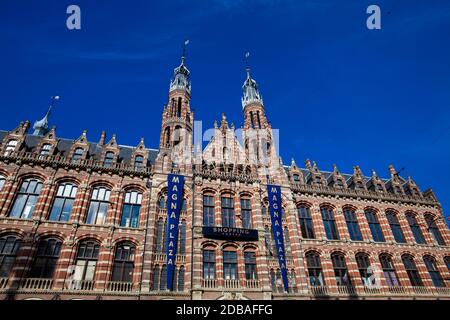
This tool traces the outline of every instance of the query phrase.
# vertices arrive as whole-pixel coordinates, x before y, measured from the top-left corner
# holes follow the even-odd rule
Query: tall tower
[[[181,57],[181,64],[174,69],[173,76],[170,82],[169,91],[168,103],[164,106],[160,136],[160,153],[171,154],[172,163],[180,162],[179,157],[190,157],[192,154],[192,136],[193,120],[194,116],[190,106],[191,91],[190,72],[185,64],[185,50],[188,42],[186,41],[183,48],[183,53]]]
[[[247,63],[246,70],[246,77],[242,89],[243,89],[242,104],[244,116],[244,128],[243,133],[246,155],[251,164],[256,164],[259,168],[264,167],[266,168],[272,164],[277,162],[273,144],[273,138],[272,129],[266,117],[262,96],[259,90],[256,80],[252,79],[249,67]]]

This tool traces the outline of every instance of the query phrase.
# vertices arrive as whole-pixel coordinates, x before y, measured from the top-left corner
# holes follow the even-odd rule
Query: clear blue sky
[[[268,115],[273,127],[280,129],[281,155],[287,164],[293,156],[302,166],[306,157],[316,161],[321,170],[330,170],[335,162],[342,172],[352,172],[352,166],[358,164],[367,176],[373,168],[383,177],[388,177],[388,165],[392,163],[398,169],[406,167],[402,175],[411,175],[423,190],[431,186],[443,205],[446,216],[450,211],[450,40],[450,2],[446,0],[421,1],[339,0],[246,1],[242,0],[166,1],[56,0],[50,1],[0,0],[0,81],[1,129],[11,130],[23,119],[35,120],[44,114],[51,95],[59,94],[62,98],[51,119],[61,137],[76,138],[87,128],[89,141],[98,141],[101,131],[105,129],[109,137],[116,132],[119,144],[137,145],[141,136],[145,137],[147,147],[157,148],[162,108],[167,99],[169,79],[179,60],[182,40],[190,38],[187,63],[192,73],[192,105],[196,110],[195,118],[210,127],[223,111],[238,126],[242,123],[241,88],[245,75],[242,57],[244,50],[250,50],[252,73],[260,85]],[[82,14],[82,30],[70,32],[66,27],[66,7],[71,4],[80,5]],[[371,4],[380,5],[382,12],[382,30],[371,31],[366,28],[366,7]]]

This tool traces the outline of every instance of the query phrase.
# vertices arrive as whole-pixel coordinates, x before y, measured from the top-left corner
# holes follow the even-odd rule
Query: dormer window
[[[299,175],[298,174],[294,174],[293,177],[294,182],[297,183],[299,182]]]
[[[76,148],[73,154],[72,159],[72,163],[76,163],[82,158],[84,150],[83,149],[83,148],[78,147],[80,148]]]
[[[315,178],[315,182],[317,185],[321,185],[321,177],[320,176],[316,176]]]
[[[4,155],[7,156],[13,152],[15,151],[18,141],[16,140],[10,140],[6,146]]]
[[[343,184],[342,180],[338,179],[337,179],[335,183],[335,187],[339,189],[343,189]]]
[[[363,190],[364,189],[363,184],[361,181],[357,181],[355,185],[355,189],[359,190]]]
[[[143,167],[143,156],[137,155],[135,158],[134,165],[134,169],[137,170],[141,170]]]
[[[402,193],[400,187],[398,186],[396,186],[394,187],[395,193],[400,194]]]
[[[105,154],[104,165],[104,167],[111,167],[114,157],[114,153],[110,151]]]
[[[44,144],[41,149],[39,158],[41,159],[45,159],[50,153],[51,148],[51,144]]]
[[[385,191],[384,190],[382,185],[380,184],[375,185],[377,186],[377,190],[381,192]]]

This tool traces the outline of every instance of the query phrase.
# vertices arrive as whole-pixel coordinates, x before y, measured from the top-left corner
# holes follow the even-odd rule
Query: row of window
[[[302,237],[306,239],[315,239],[315,234],[313,224],[309,207],[302,205],[298,207],[298,216]],[[339,236],[333,211],[330,207],[321,207],[321,214],[327,239],[332,240],[338,240]],[[363,239],[356,214],[354,210],[350,208],[345,208],[343,213],[351,241],[362,241]],[[379,221],[375,212],[367,209],[364,213],[374,242],[385,242],[385,238]],[[397,216],[394,211],[386,211],[386,217],[395,240],[398,243],[406,243],[406,239]],[[425,219],[427,226],[427,230],[430,234],[435,242],[440,245],[446,245],[434,218],[430,215],[426,215]],[[406,213],[406,218],[415,240],[419,244],[425,244],[425,239],[418,223],[415,217],[412,213]]]
[[[9,215],[11,217],[26,219],[31,218],[38,198],[42,188],[42,182],[36,179],[31,178],[23,181],[20,188],[17,193],[15,200]],[[51,221],[69,221],[78,187],[71,183],[63,183],[58,185],[57,192],[48,219]],[[110,204],[110,195],[111,191],[107,188],[102,186],[97,186],[92,189],[88,212],[85,221],[88,224],[105,224],[107,211]],[[142,200],[142,193],[135,191],[126,191],[121,217],[120,226],[125,227],[137,228],[139,225],[139,219]]]
[[[28,273],[28,277],[33,278],[53,278],[57,266],[61,251],[62,243],[59,239],[51,238],[47,238],[39,241],[34,258]],[[77,251],[74,269],[68,276],[77,281],[89,281],[93,280],[96,272],[100,245],[97,241],[91,240],[84,240],[79,245]],[[127,242],[122,242],[116,246],[112,272],[111,281],[132,282],[136,247],[132,244]],[[0,239],[0,277],[8,277],[11,272],[15,262],[17,254],[22,241],[14,236],[5,236]]]
[[[228,280],[239,280],[238,271],[238,261],[237,252],[233,250],[225,249],[222,252],[223,264],[223,279]],[[203,249],[203,279],[216,279],[216,251],[212,249]],[[245,280],[257,280],[256,253],[253,251],[244,251],[244,264]]]
[[[78,163],[83,157],[84,152],[84,148],[78,146],[74,151],[71,158],[71,163]],[[115,153],[111,151],[107,151],[104,156],[103,163],[104,167],[111,167],[114,161]],[[50,153],[52,145],[48,143],[44,143],[39,152],[39,159],[45,159]],[[18,142],[17,140],[9,140],[5,148],[4,155],[8,155],[12,153],[16,149]],[[134,170],[141,170],[144,166],[144,157],[141,155],[136,155],[134,158]]]
[[[302,238],[306,239],[315,239],[315,234],[309,206],[300,205],[297,209]],[[325,206],[321,208],[321,215],[327,239],[332,240],[339,240],[339,236],[334,214],[333,209]],[[235,221],[234,198],[225,196],[221,196],[221,210],[222,226],[227,227],[235,227]],[[349,235],[352,241],[362,241],[363,239],[356,214],[354,210],[350,208],[344,208],[344,215]],[[372,237],[375,242],[385,242],[385,237],[376,213],[372,210],[366,210],[365,215]],[[386,216],[394,238],[397,243],[406,243],[406,239],[397,216],[394,211],[387,211]],[[209,195],[203,195],[203,225],[208,226],[214,226],[214,214],[215,208],[214,197]],[[240,198],[242,228],[252,228],[252,215],[250,199]],[[426,215],[425,219],[427,226],[427,230],[438,245],[446,245],[434,218],[430,215]],[[406,217],[416,243],[420,244],[424,244],[425,240],[420,227],[414,215],[407,212]],[[262,209],[263,216],[267,214],[267,207],[263,204]]]
[[[224,227],[235,227],[236,225],[235,217],[234,200],[231,196],[221,196],[221,214],[222,224],[220,224]],[[215,206],[214,201],[214,197],[210,195],[203,195],[203,226],[215,226],[214,217],[214,212]],[[244,197],[240,199],[241,214],[240,218],[241,220],[242,228],[251,229],[252,227],[252,217],[251,202],[249,198],[244,198]]]
[[[372,286],[377,285],[377,276],[376,267],[371,265],[368,254],[360,253],[355,256],[360,277],[359,281],[365,286]],[[325,282],[319,254],[316,252],[306,252],[306,259],[309,282],[310,286],[324,286]],[[341,253],[333,253],[331,256],[332,264],[337,285],[344,286],[353,286],[356,279],[351,279],[347,267],[345,260],[345,256]],[[381,254],[379,258],[382,270],[381,272],[385,279],[388,286],[401,286],[396,269],[389,254]],[[402,260],[409,279],[412,286],[424,286],[418,269],[412,256],[408,254],[402,255]],[[436,265],[436,261],[433,257],[426,255],[423,260],[434,286],[439,287],[445,287],[445,283]],[[448,255],[444,260],[450,272],[450,257]]]

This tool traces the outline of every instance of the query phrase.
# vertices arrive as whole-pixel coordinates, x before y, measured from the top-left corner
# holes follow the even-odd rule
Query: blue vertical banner
[[[282,218],[281,195],[281,187],[276,185],[267,185],[267,189],[269,202],[269,209],[271,220],[272,226],[272,230],[276,247],[280,268],[281,273],[285,291],[288,292],[289,287],[287,271],[286,266],[286,256],[285,252],[283,231],[282,224]]]
[[[166,232],[167,236],[166,251],[166,263],[167,289],[173,291],[173,278],[175,266],[174,266],[177,250],[178,234],[179,220],[183,197],[184,177],[185,176],[173,174],[168,174],[167,215],[167,228]]]

